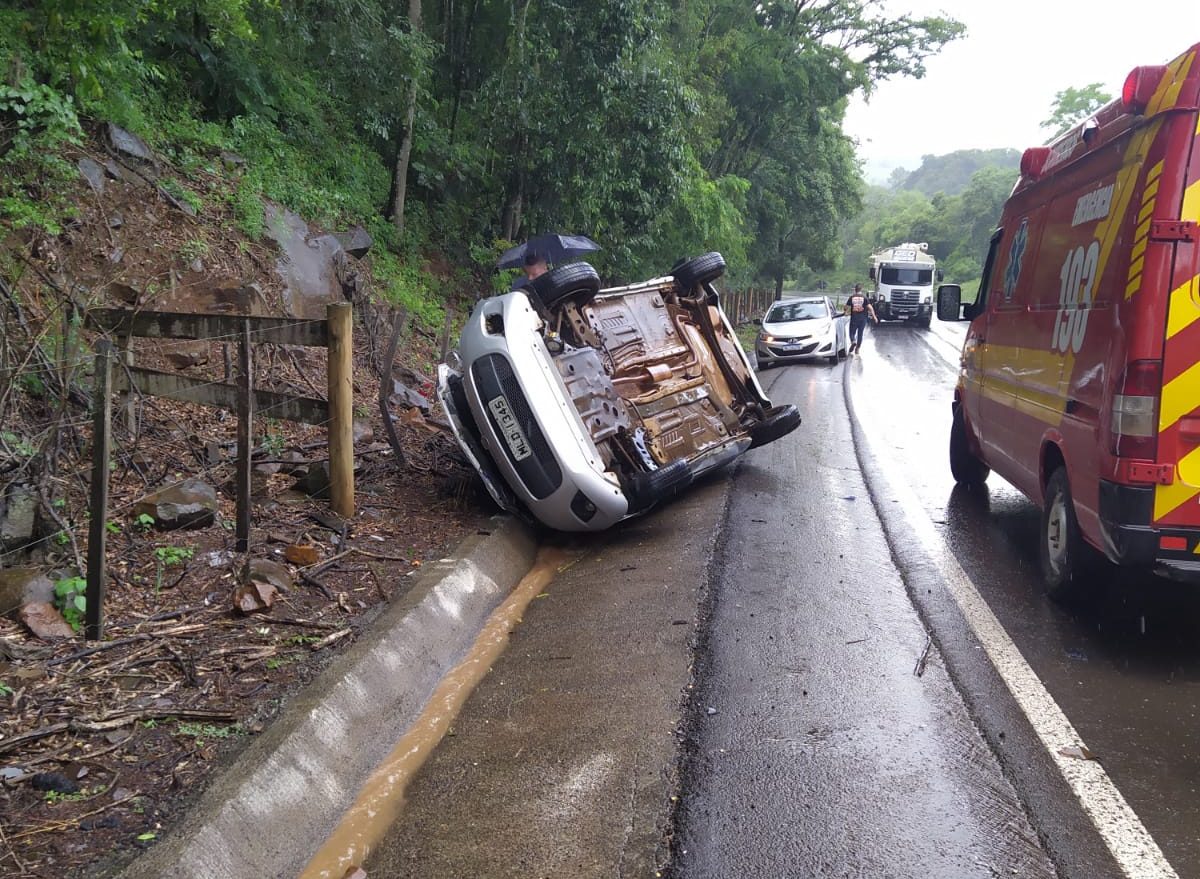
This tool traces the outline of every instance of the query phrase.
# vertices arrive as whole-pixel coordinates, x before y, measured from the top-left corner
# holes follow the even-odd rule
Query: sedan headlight
[[[768,343],[774,342],[775,338],[771,335],[765,334],[761,334],[760,337],[761,341]]]

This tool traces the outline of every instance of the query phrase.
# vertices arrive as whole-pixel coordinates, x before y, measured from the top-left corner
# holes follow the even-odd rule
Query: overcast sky
[[[940,155],[961,149],[1025,148],[1043,143],[1050,133],[1039,126],[1050,115],[1056,92],[1099,82],[1116,97],[1127,74],[1135,65],[1167,63],[1200,39],[1200,8],[1183,0],[1138,0],[1132,3],[1108,4],[1054,0],[886,0],[888,14],[945,15],[966,24],[967,34],[928,61],[924,79],[899,79],[880,84],[867,104],[859,96],[852,100],[844,130],[857,140],[867,180],[884,183],[894,167],[916,170],[924,154]]]

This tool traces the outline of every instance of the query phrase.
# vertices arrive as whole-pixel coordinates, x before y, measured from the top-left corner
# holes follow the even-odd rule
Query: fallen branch
[[[329,646],[334,643],[348,636],[352,633],[352,629],[346,628],[335,632],[310,645],[310,649],[315,652]]]
[[[923,675],[932,646],[932,637],[927,635],[927,640],[923,650],[913,670],[913,674],[919,677]]]
[[[150,633],[140,633],[73,653],[66,656],[47,661],[46,666],[54,666],[80,659],[104,651],[139,641],[147,640],[153,638],[190,633],[206,628],[205,624],[191,624]]]
[[[65,830],[77,825],[83,819],[100,813],[139,797],[140,793],[135,791],[126,797],[80,815],[66,821],[53,821],[43,827],[13,836],[13,841],[42,833],[58,830]]]
[[[158,709],[154,710],[123,712],[108,718],[89,722],[70,722],[69,726],[72,731],[81,732],[105,732],[140,721],[171,718],[201,720],[213,720],[231,722],[237,718],[234,714],[226,710],[206,709]]]
[[[8,753],[23,744],[59,733],[69,729],[70,724],[66,722],[60,722],[5,739],[0,741],[0,754]]]

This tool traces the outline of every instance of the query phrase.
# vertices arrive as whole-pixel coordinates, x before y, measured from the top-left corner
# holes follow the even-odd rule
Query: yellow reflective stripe
[[[1170,295],[1168,321],[1166,339],[1170,339],[1200,318],[1200,308],[1193,299],[1192,292],[1199,278],[1193,278],[1188,282],[1173,290]]]
[[[1132,278],[1141,274],[1143,269],[1144,257],[1139,255],[1132,261],[1129,272],[1129,277]]]
[[[1147,108],[1147,115],[1153,115],[1171,107],[1176,103],[1179,92],[1190,68],[1195,53],[1190,52],[1170,64]]]
[[[1183,202],[1180,217],[1181,220],[1200,220],[1200,182],[1194,182],[1185,189]]]
[[[1131,259],[1135,261],[1141,259],[1147,246],[1148,238],[1143,238],[1136,240],[1131,249]]]
[[[1200,405],[1200,363],[1195,363],[1181,374],[1164,385],[1162,393],[1159,432],[1168,428]]]
[[[1170,513],[1183,504],[1200,494],[1200,486],[1188,483],[1195,482],[1195,475],[1200,472],[1200,446],[1184,456],[1177,464],[1177,481],[1170,486],[1156,485],[1153,519],[1157,521]]]
[[[1180,482],[1168,486],[1158,485],[1155,491],[1153,520],[1157,522],[1183,504],[1200,494],[1200,488],[1193,487]],[[1193,455],[1198,453],[1194,451]]]

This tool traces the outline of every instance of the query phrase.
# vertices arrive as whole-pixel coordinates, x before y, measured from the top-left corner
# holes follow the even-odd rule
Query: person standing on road
[[[862,291],[862,284],[855,284],[853,292],[844,305],[845,311],[850,317],[850,354],[856,353],[861,346],[864,330],[868,318],[878,325],[878,319],[870,302]]]

